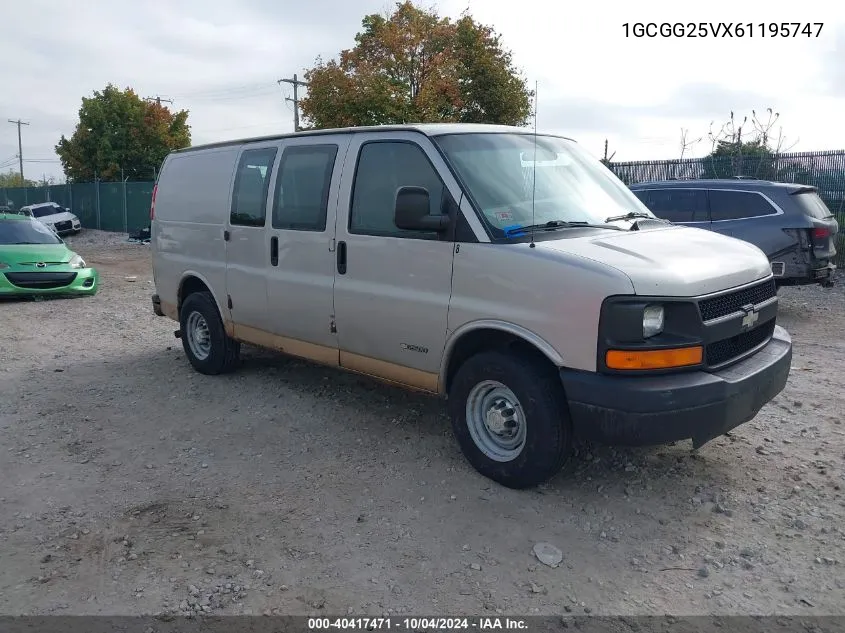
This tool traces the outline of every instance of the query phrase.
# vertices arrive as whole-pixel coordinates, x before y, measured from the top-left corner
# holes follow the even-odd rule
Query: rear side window
[[[277,229],[325,231],[330,183],[338,149],[337,145],[319,145],[290,147],[283,151],[276,184],[272,221],[272,226]]]
[[[832,213],[822,199],[814,192],[805,192],[794,194],[791,197],[799,208],[805,215],[818,219],[826,219],[832,217]]]
[[[240,160],[234,186],[231,214],[231,224],[246,226],[264,226],[266,213],[266,206],[271,168],[277,152],[277,148],[264,148],[244,151]]]
[[[703,222],[708,220],[708,209],[707,192],[703,190],[672,188],[670,189],[655,189],[634,191],[635,195],[658,217],[673,222]]]
[[[739,191],[710,190],[709,194],[710,198],[711,221],[732,220],[757,217],[775,214],[776,210],[764,197],[755,192]]]

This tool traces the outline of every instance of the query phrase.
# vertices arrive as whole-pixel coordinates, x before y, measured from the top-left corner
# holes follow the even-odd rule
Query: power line
[[[299,103],[298,94],[298,86],[307,87],[307,83],[298,80],[297,74],[294,74],[292,79],[279,79],[277,83],[290,83],[293,87],[293,99],[285,97],[285,101],[290,101],[293,103],[294,115],[294,131],[296,132],[300,131],[299,120],[299,111],[298,107]]]
[[[25,183],[24,177],[23,166],[22,146],[21,135],[21,125],[29,125],[29,122],[24,122],[19,118],[17,121],[9,119],[8,122],[17,125],[19,150],[18,154],[21,183]]]
[[[277,90],[276,86],[269,85],[247,91],[233,92],[225,92],[214,95],[205,95],[197,97],[180,97],[178,98],[193,102],[208,103],[224,102],[250,99],[263,98],[271,95]]]
[[[174,98],[180,100],[193,100],[197,99],[202,100],[208,99],[213,100],[231,95],[235,97],[243,96],[256,91],[261,91],[266,92],[268,88],[274,88],[272,82],[263,82],[234,86],[213,88],[183,93],[177,93]]]

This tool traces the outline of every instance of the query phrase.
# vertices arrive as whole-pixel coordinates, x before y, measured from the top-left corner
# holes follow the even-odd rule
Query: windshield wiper
[[[611,216],[605,219],[605,222],[611,222],[620,220],[641,218],[646,219],[651,219],[661,221],[660,219],[650,214],[642,212],[631,212],[624,214],[615,216]]]
[[[618,230],[622,230],[620,227],[604,224],[591,223],[583,221],[573,221],[553,220],[544,223],[522,226],[507,227],[504,231],[507,237],[517,234],[530,232],[533,230],[542,230],[546,231],[564,228],[598,228]]]
[[[18,241],[20,242],[15,242],[14,245],[41,245],[44,244],[39,242],[25,241]]]

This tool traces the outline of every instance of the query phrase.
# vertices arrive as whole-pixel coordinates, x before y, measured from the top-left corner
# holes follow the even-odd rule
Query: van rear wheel
[[[572,453],[572,427],[564,394],[557,375],[552,368],[528,356],[498,352],[484,352],[469,359],[460,367],[453,380],[449,394],[449,409],[453,430],[464,455],[479,473],[509,488],[521,489],[535,486],[548,480],[561,470]]]
[[[240,354],[240,344],[227,335],[213,296],[208,292],[197,292],[189,295],[183,302],[180,312],[181,339],[185,353],[193,367],[202,374],[213,375],[231,372],[236,368]]]

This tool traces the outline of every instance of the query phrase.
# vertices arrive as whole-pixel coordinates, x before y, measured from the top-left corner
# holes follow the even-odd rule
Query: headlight
[[[664,327],[664,309],[662,305],[647,305],[643,311],[643,318],[642,322],[643,328],[643,338],[649,338],[661,333]]]
[[[69,262],[69,264],[72,268],[79,269],[85,268],[86,264],[84,260],[78,254],[73,256]]]

